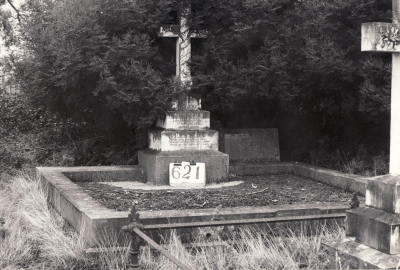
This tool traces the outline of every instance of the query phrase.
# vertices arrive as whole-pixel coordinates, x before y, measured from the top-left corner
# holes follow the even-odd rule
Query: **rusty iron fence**
[[[129,265],[128,270],[137,270],[141,269],[139,265],[139,251],[141,240],[142,239],[152,246],[176,265],[184,270],[190,269],[177,259],[170,253],[155,242],[143,232],[144,230],[168,229],[202,227],[225,226],[264,223],[289,222],[300,221],[314,220],[337,219],[346,217],[346,213],[319,214],[300,216],[261,218],[247,219],[227,220],[194,222],[159,224],[147,224],[145,225],[141,224],[139,214],[136,210],[135,204],[133,205],[129,217],[128,224],[122,228],[123,231],[130,234],[132,238],[131,244],[129,250]]]

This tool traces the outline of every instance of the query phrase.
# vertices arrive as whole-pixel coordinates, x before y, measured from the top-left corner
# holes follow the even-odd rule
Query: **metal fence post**
[[[132,205],[131,213],[129,215],[128,225],[124,226],[123,226],[122,230],[127,233],[129,233],[132,237],[132,241],[130,245],[129,254],[129,263],[128,270],[141,270],[140,266],[139,265],[139,252],[141,241],[141,239],[139,235],[138,235],[134,232],[134,228],[136,228],[141,229],[142,227],[139,220],[139,214],[137,213],[135,205]]]

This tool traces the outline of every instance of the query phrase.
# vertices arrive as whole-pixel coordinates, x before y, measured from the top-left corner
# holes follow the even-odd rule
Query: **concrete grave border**
[[[115,211],[106,207],[86,193],[73,181],[144,181],[146,176],[144,167],[137,166],[107,166],[85,167],[36,167],[36,174],[48,198],[49,203],[54,207],[56,211],[82,235],[85,242],[92,247],[97,246],[96,240],[105,243],[104,235],[108,237],[117,237],[119,243],[123,243],[127,237],[121,233],[121,227],[127,224],[129,211]],[[289,205],[279,206],[224,208],[217,211],[212,209],[149,211],[139,211],[142,224],[162,224],[174,222],[190,222],[209,221],[215,218],[225,220],[251,218],[263,218],[287,216],[297,216],[319,214],[344,213],[349,207],[343,204],[325,204],[321,205]],[[365,177],[343,173],[297,162],[278,162],[254,164],[238,163],[230,166],[230,174],[242,175],[295,174],[334,186],[339,187],[355,192],[359,192],[365,196],[365,186],[367,181]]]

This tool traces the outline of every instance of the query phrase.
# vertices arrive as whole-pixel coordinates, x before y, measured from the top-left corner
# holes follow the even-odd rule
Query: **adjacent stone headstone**
[[[270,128],[268,129],[227,129],[219,130],[219,150],[229,155],[230,161],[249,161],[253,160],[272,161],[280,161],[279,141],[278,130],[277,128]]]
[[[369,179],[366,186],[366,207],[356,208],[347,211],[347,226],[346,233],[348,237],[354,237],[355,241],[349,238],[339,243],[327,243],[326,245],[335,249],[340,254],[341,264],[352,264],[350,269],[398,269],[400,258],[400,169],[400,56],[400,23],[400,0],[392,0],[393,23],[362,23],[362,51],[381,51],[392,52],[392,74],[391,97],[391,123],[390,146],[390,160],[389,175],[380,176]]]
[[[180,163],[183,161],[194,163],[199,162],[205,163],[206,169],[206,183],[225,181],[228,177],[229,159],[228,155],[218,151],[218,132],[210,129],[210,113],[201,109],[201,97],[191,94],[191,89],[192,81],[190,73],[191,38],[200,38],[205,37],[205,32],[194,31],[188,27],[188,16],[191,11],[190,5],[183,5],[179,11],[179,25],[173,25],[161,26],[159,34],[160,37],[172,37],[177,39],[176,48],[176,73],[178,85],[184,90],[180,97],[172,103],[172,107],[173,111],[167,111],[165,119],[158,119],[156,123],[156,128],[149,131],[149,149],[138,152],[139,165],[143,165],[146,169],[147,173],[147,181],[156,185],[169,185],[169,163]]]

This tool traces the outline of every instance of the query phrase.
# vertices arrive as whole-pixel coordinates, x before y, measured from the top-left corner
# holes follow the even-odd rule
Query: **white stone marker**
[[[206,183],[205,174],[205,163],[198,163],[192,164],[189,162],[183,162],[181,163],[170,163],[169,168],[169,180],[170,186],[198,187],[204,187]]]
[[[393,23],[366,23],[362,24],[362,51],[381,51],[392,52],[392,70],[391,93],[391,113],[390,136],[390,155],[389,174],[400,174],[400,53],[400,26],[399,22],[400,16],[400,0],[393,0],[392,5]]]

